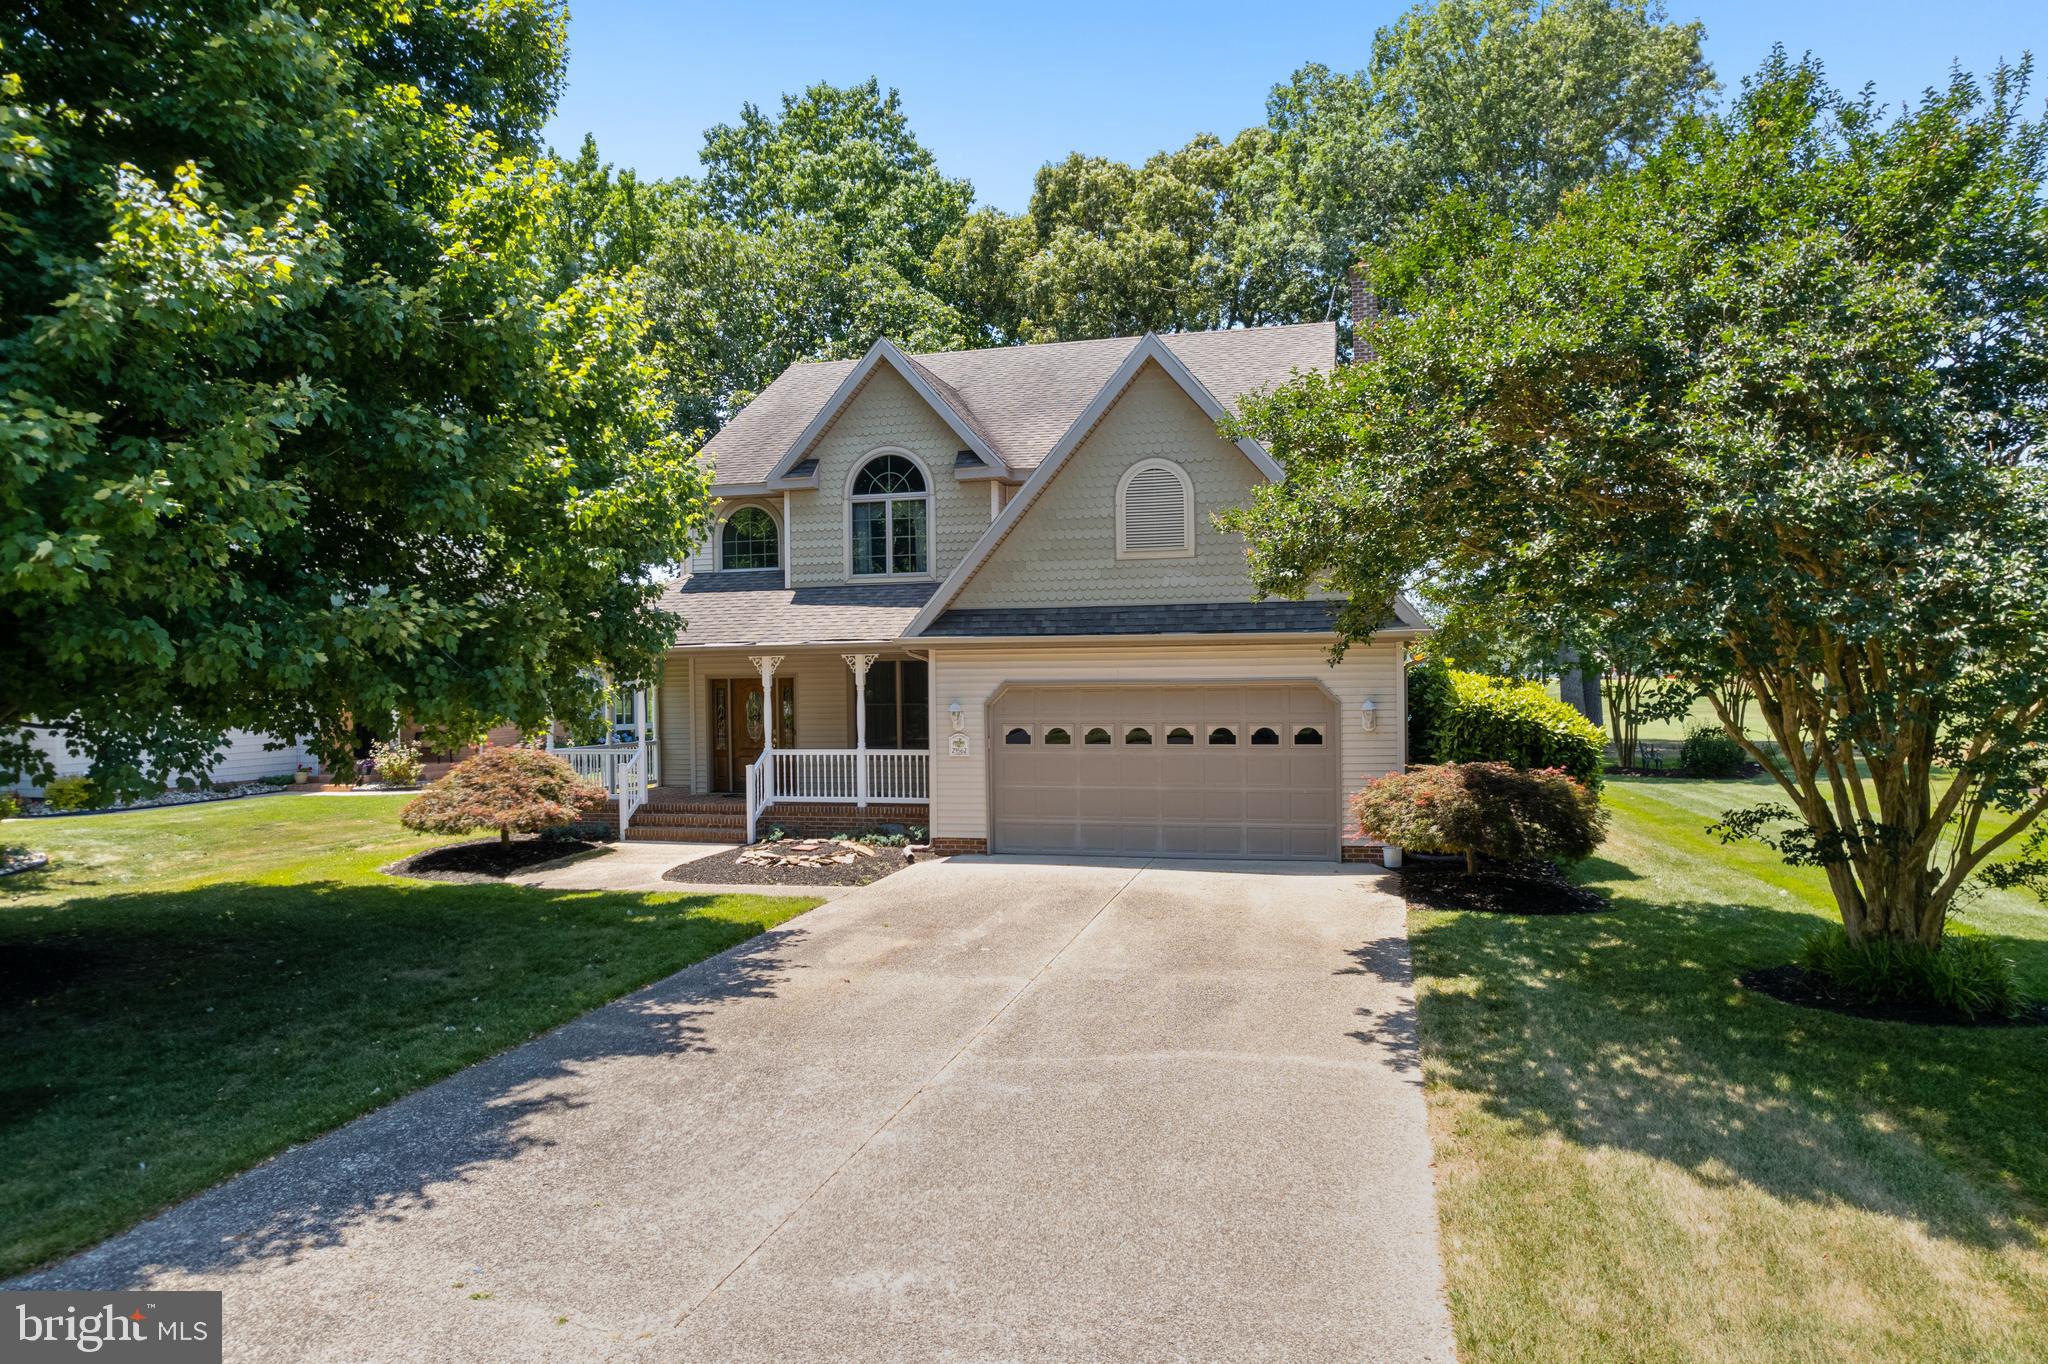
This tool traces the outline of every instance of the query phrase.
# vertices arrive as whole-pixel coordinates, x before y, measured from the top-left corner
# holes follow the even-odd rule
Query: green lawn
[[[5,823],[0,838],[53,854],[50,872],[0,880],[0,1277],[85,1246],[271,1155],[744,939],[818,902],[809,899],[544,892],[517,886],[429,883],[386,878],[376,868],[439,841],[404,832],[395,818],[406,797],[283,796],[103,817]]]
[[[1464,1361],[2048,1360],[2048,1028],[1964,1030],[1869,1022],[1795,1008],[1740,990],[1734,978],[1746,966],[1788,961],[1800,936],[1834,918],[1819,876],[1750,845],[1722,846],[1703,830],[1729,804],[1773,797],[1766,785],[1611,779],[1612,835],[1581,878],[1612,893],[1610,913],[1549,920],[1420,911],[1411,916],[1426,1086],[1436,1153],[1451,1302]],[[1962,921],[2002,942],[2035,998],[2048,997],[2048,910],[2026,895],[1985,892]]]

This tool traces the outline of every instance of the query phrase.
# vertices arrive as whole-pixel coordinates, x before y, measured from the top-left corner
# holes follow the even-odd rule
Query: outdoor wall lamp
[[[1360,712],[1363,729],[1368,732],[1376,731],[1378,723],[1378,708],[1375,701],[1369,696],[1360,702]]]
[[[952,731],[958,733],[963,732],[962,704],[956,699],[949,704],[948,711],[950,716]]]

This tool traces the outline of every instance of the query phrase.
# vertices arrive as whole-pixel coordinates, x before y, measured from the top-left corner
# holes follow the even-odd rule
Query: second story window
[[[770,569],[779,567],[779,536],[776,524],[768,512],[758,507],[746,507],[737,511],[725,521],[721,532],[720,565],[725,570],[753,569]]]
[[[922,471],[910,458],[896,454],[881,454],[869,460],[855,475],[850,491],[852,544],[851,571],[856,576],[895,574],[923,575],[929,572],[929,489]]]

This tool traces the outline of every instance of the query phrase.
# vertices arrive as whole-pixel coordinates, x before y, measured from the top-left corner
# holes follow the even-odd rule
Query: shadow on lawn
[[[1473,914],[1420,917],[1412,926],[1430,1081],[1476,1095],[1486,1111],[1529,1134],[1636,1153],[1678,1165],[1709,1186],[1746,1183],[1782,1199],[1846,1204],[1919,1223],[1928,1233],[1980,1246],[2036,1245],[2048,1190],[2048,1155],[2044,1155],[2041,1076],[2048,1075],[2048,1029],[1933,1028],[1862,1020],[1789,1006],[1744,990],[1734,980],[1743,967],[1787,961],[1818,921],[1808,914],[1694,900],[1663,902],[1630,896],[1625,869],[1592,861],[1582,876],[1614,894],[1613,913],[1571,918],[1513,918]],[[2036,980],[2048,962],[2048,943],[2005,938],[2000,943]]]
[[[717,1050],[717,1014],[733,1001],[773,996],[786,971],[786,954],[804,931],[790,928],[741,938],[742,927],[706,917],[702,925],[669,929],[707,933],[711,951],[736,939],[720,954],[442,1079],[233,1178],[122,1235],[8,1286],[120,1288],[155,1282],[164,1272],[217,1273],[258,1262],[283,1261],[341,1242],[359,1225],[411,1219],[486,1167],[554,1146],[557,1116],[609,1103],[632,1079],[594,1069],[634,1057],[679,1062]],[[304,960],[307,952],[349,952],[349,935],[396,931],[401,913],[422,937],[415,972],[389,949],[362,953],[362,971],[331,961],[326,992],[377,988],[370,973],[383,972],[392,989],[432,989],[440,951],[460,951],[459,935],[477,932],[476,911],[514,898],[521,914],[605,912],[638,927],[660,916],[687,918],[711,897],[688,897],[639,912],[638,897],[467,885],[415,889],[323,884],[268,886],[235,883],[194,890],[99,900],[123,929],[102,937],[66,930],[27,942],[0,940],[0,1023],[75,991],[70,1005],[165,981],[204,961],[215,969],[204,990],[157,995],[153,1007],[192,1011],[223,995],[222,953],[267,963]],[[246,1024],[265,1040],[294,1038],[292,1021],[273,1008]],[[246,1044],[250,1037],[224,1021],[221,1041]],[[311,994],[295,1015],[318,1018],[319,998]],[[187,1062],[194,1088],[210,1078]],[[131,918],[123,909],[154,911]]]

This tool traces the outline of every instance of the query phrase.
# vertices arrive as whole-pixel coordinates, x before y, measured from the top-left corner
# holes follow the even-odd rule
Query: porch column
[[[782,656],[749,656],[749,662],[758,671],[762,684],[764,719],[764,753],[773,753],[777,718],[773,682],[774,673],[782,660]]]
[[[856,682],[855,709],[857,737],[856,760],[856,781],[857,807],[864,809],[868,803],[870,782],[865,739],[865,679],[877,656],[873,654],[843,655],[844,660],[852,671]]]
[[[636,738],[638,768],[644,784],[651,787],[654,783],[648,764],[648,751],[646,730],[648,710],[646,686],[636,688],[634,695],[634,719]]]

